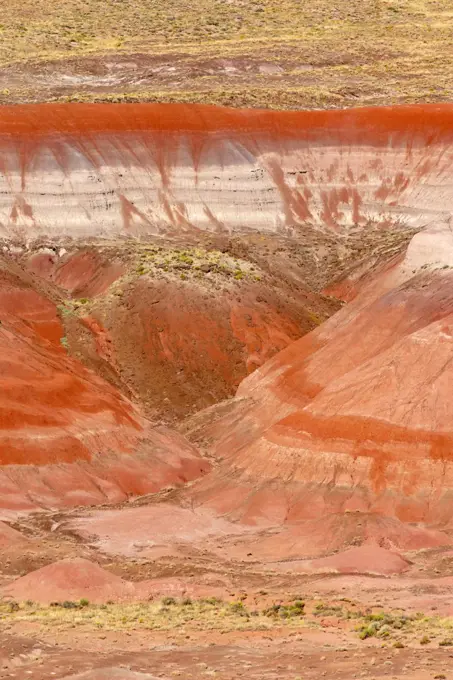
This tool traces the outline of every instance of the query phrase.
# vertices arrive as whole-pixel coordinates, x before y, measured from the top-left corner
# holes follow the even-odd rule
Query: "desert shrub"
[[[380,612],[378,613],[364,615],[364,623],[358,627],[359,638],[364,639],[375,636],[382,637],[389,637],[393,629],[394,630],[400,630],[408,624],[413,618],[405,615],[395,615],[384,612]]]
[[[236,601],[238,602],[233,602],[229,604],[230,610],[231,612],[240,616],[244,616],[248,617],[249,615],[248,611],[247,610],[242,601]]]
[[[63,601],[60,606],[66,609],[76,609],[80,608],[80,604],[76,602],[72,601]]]
[[[210,597],[206,598],[202,598],[200,601],[201,603],[205,603],[213,606],[218,605],[222,603],[222,599],[217,597]]]
[[[263,610],[263,615],[270,618],[281,618],[285,619],[299,617],[305,614],[304,607],[305,609],[305,603],[299,600],[290,605],[274,604],[267,608]]]
[[[314,616],[342,616],[343,610],[341,606],[335,606],[327,605],[323,603],[318,603],[315,607],[313,612]]]

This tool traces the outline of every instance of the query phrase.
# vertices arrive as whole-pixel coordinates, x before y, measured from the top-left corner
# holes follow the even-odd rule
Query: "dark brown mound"
[[[162,242],[108,246],[104,244],[73,250],[58,257],[50,247],[25,258],[25,264],[41,277],[58,284],[68,299],[61,307],[61,315],[67,334],[70,351],[130,396],[143,402],[151,415],[168,418],[181,417],[232,396],[243,378],[302,335],[315,327],[341,305],[335,300],[311,291],[302,274],[314,284],[313,260],[306,257],[306,268],[302,270],[292,263],[294,243],[271,237],[262,238],[257,244],[251,239],[210,239],[208,248]]]

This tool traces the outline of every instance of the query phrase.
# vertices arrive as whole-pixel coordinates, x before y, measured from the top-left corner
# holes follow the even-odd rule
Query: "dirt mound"
[[[20,262],[41,277],[56,284],[69,296],[60,309],[70,352],[125,393],[145,405],[149,415],[171,421],[232,396],[242,379],[293,341],[313,329],[340,307],[340,303],[311,289],[319,284],[319,276],[311,266],[315,256],[306,257],[302,268],[294,266],[298,243],[297,239],[245,236],[230,238],[214,235],[178,243],[177,239],[118,244],[91,243],[89,247],[64,249],[40,248],[31,255],[27,251]],[[306,250],[317,249],[323,237],[307,238]],[[329,260],[334,260],[335,249],[331,247]]]
[[[250,546],[250,540],[235,540],[234,544],[224,545],[220,552],[225,558],[229,556],[251,563],[265,563],[278,568],[280,563],[286,562],[289,570],[294,566],[294,561],[310,558],[323,558],[333,552],[343,552],[353,547],[377,546],[392,552],[409,552],[452,545],[453,540],[448,534],[434,529],[410,525],[395,518],[381,515],[355,512],[324,514],[319,517],[303,521],[294,521],[283,513],[287,507],[277,501],[274,507],[281,512],[272,514],[271,500],[266,504],[262,493],[258,491],[255,500],[251,497],[248,506],[249,510],[244,515],[244,507],[239,505],[239,515],[243,521],[256,526],[259,532]],[[266,513],[261,512],[258,517],[251,512],[254,507],[258,509],[265,508]],[[264,530],[264,519],[270,528]],[[278,532],[274,527],[278,524],[282,525]]]
[[[117,285],[107,294],[78,309],[82,325],[65,321],[71,351],[86,357],[86,361],[146,404],[149,413],[180,417],[233,395],[241,380],[276,353],[313,328],[336,307],[320,296],[299,290],[300,298],[281,279],[257,281],[258,275],[244,276],[244,280],[235,279],[234,271],[229,272],[203,271],[203,264],[185,274],[182,281],[179,273],[169,272],[156,277],[155,271],[132,275]]]
[[[294,343],[241,383],[236,403],[223,418],[204,422],[203,435],[216,441],[215,454],[225,462],[194,491],[198,501],[243,520],[265,521],[269,514],[267,499],[272,488],[272,512],[290,522],[348,510],[384,514],[408,522],[446,523],[450,516],[450,486],[453,482],[452,448],[453,440],[453,413],[447,387],[453,377],[450,359],[453,334],[453,308],[452,283],[453,249],[449,224],[445,221],[417,234],[412,240],[405,257],[364,286],[356,298],[314,332]]]
[[[124,273],[124,267],[120,261],[109,261],[93,248],[77,250],[68,254],[65,249],[53,248],[41,248],[30,257],[26,258],[27,268],[41,277],[53,282],[76,298],[92,297],[106,291],[110,285]]]
[[[135,592],[134,585],[106,571],[97,565],[85,559],[76,558],[62,560],[32,572],[18,579],[2,589],[3,595],[20,601],[31,600],[42,603],[72,601],[78,601],[83,598],[96,603],[104,603],[108,600],[117,601],[134,598]]]
[[[29,600],[42,604],[71,602],[78,603],[83,599],[93,603],[149,601],[165,596],[182,597],[190,596],[195,597],[223,597],[231,585],[227,579],[216,574],[210,574],[182,577],[164,577],[131,582],[105,570],[95,563],[83,558],[67,558],[30,572],[0,588],[0,595],[7,599],[13,599],[21,602]],[[131,550],[122,550],[126,555],[131,556],[136,553],[142,557],[150,556],[136,545],[135,553]],[[103,545],[107,551],[114,549],[118,553],[118,539],[114,547],[104,540]],[[173,520],[173,516],[169,515],[166,519]],[[146,531],[141,537],[145,539]],[[118,521],[122,520],[119,513]]]
[[[373,545],[368,545],[355,548],[351,548],[350,550],[327,557],[311,561],[309,568],[321,571],[333,571],[344,574],[351,573],[385,575],[398,574],[403,572],[408,569],[410,563],[398,554]]]
[[[33,509],[40,506],[51,507],[123,500],[129,494],[144,493],[192,479],[208,469],[209,465],[200,459],[195,449],[180,436],[164,429],[153,430],[138,408],[125,398],[114,388],[67,354],[64,346],[65,336],[55,303],[34,287],[36,283],[9,260],[0,259],[0,353],[1,357],[0,388],[0,507],[7,509]]]
[[[29,541],[18,531],[17,531],[6,524],[0,521],[0,548],[5,549],[10,547],[21,546],[25,545]]]

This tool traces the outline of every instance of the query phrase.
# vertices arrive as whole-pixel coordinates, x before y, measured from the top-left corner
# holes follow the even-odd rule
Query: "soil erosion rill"
[[[450,677],[448,648],[453,644],[453,400],[453,104],[436,104],[315,111],[231,109],[198,104],[47,104],[2,106],[0,116],[0,677],[124,679],[219,677],[319,678],[379,677],[424,679]]]

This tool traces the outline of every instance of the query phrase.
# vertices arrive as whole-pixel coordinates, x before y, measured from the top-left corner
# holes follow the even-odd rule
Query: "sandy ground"
[[[119,669],[119,678],[136,678],[128,670],[163,678],[321,678],[448,678],[453,657],[449,643],[450,625],[443,617],[453,612],[453,579],[449,576],[452,554],[449,546],[405,553],[406,570],[398,575],[355,574],[338,559],[337,569],[344,573],[332,573],[332,566],[303,574],[291,568],[292,560],[275,565],[247,564],[239,560],[221,558],[217,547],[234,536],[234,526],[204,517],[204,531],[188,543],[190,511],[179,510],[178,528],[163,518],[173,516],[171,503],[143,504],[134,507],[80,509],[66,513],[41,513],[19,518],[9,526],[24,537],[19,546],[14,531],[0,558],[2,597],[0,624],[0,678],[64,678],[95,669]],[[306,612],[302,621],[263,621],[262,617],[227,621],[214,611],[209,621],[195,615],[184,621],[163,618],[161,613],[147,629],[140,618],[130,618],[130,607],[157,607],[171,594],[179,603],[185,597],[222,599],[227,607],[240,600],[248,610],[262,611],[276,604],[303,598]],[[357,629],[361,619],[344,617],[344,612],[392,612],[411,617],[426,615],[421,623],[411,623],[405,630],[392,629],[389,637],[360,638]],[[51,589],[59,598],[75,599],[84,596],[94,602],[107,600],[115,617],[98,626],[103,610],[90,602],[85,619],[78,610],[57,618],[45,616],[37,603],[49,601]],[[130,543],[120,538],[135,526],[134,542],[141,532],[153,536],[157,547],[165,541],[166,549],[149,555],[139,547],[133,555]],[[35,599],[37,608],[33,615],[26,614],[33,605],[20,604],[18,613],[9,603]],[[376,562],[383,559],[382,549],[370,547]],[[251,547],[261,533],[256,529],[248,532]],[[118,530],[114,543],[106,539],[115,523]],[[356,549],[358,571],[367,569],[360,561],[360,549]],[[139,599],[143,604],[127,604]],[[105,677],[91,674],[93,680]],[[106,677],[117,677],[109,670]]]

